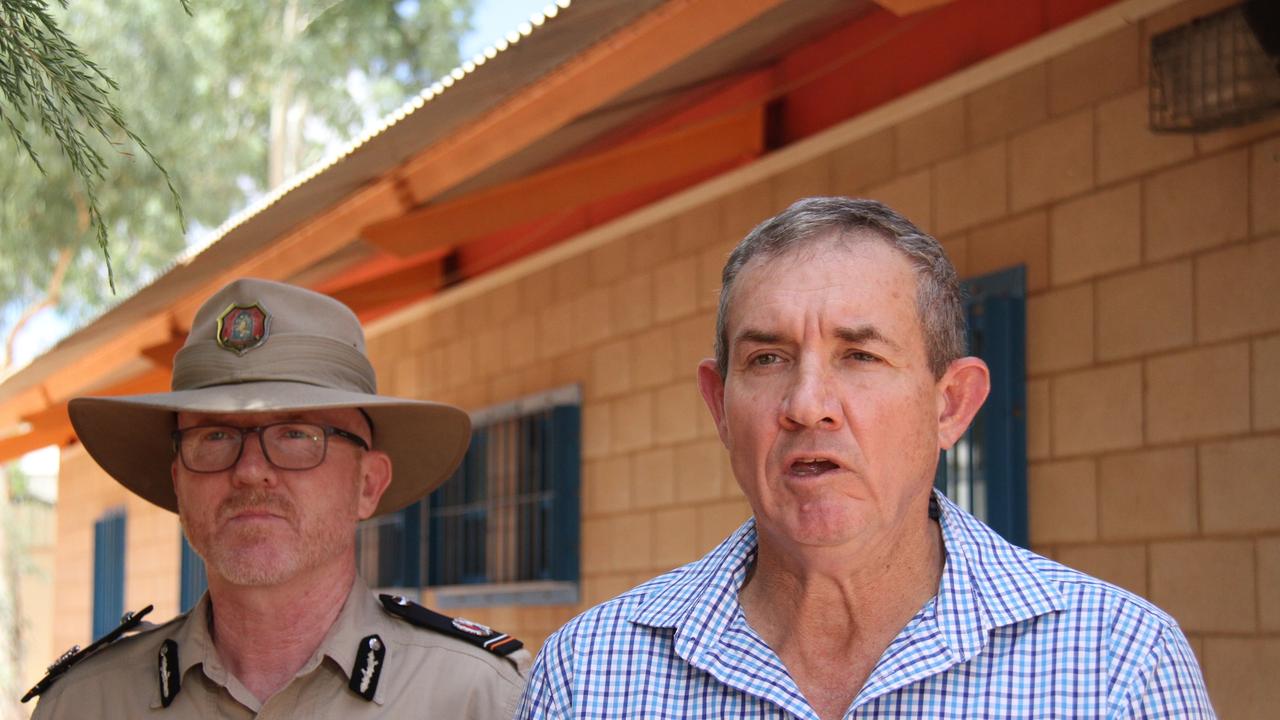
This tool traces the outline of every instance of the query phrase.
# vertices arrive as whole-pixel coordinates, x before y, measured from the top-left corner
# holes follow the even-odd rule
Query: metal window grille
[[[429,585],[436,586],[515,583],[537,581],[576,581],[578,577],[578,494],[580,470],[580,407],[577,387],[564,389],[478,414],[471,446],[461,467],[449,481],[429,499]]]
[[[968,431],[954,447],[943,453],[934,483],[952,500],[985,522],[1009,541],[1025,547],[1028,543],[1027,525],[1025,411],[1025,272],[1019,267],[970,280],[965,283],[970,352],[985,361],[991,369],[992,387],[990,395]]]
[[[202,558],[197,554],[187,541],[185,535],[181,535],[180,578],[180,612],[187,612],[195,605],[207,588],[207,578],[205,565]]]
[[[1274,0],[1251,0],[1199,19],[1152,37],[1149,85],[1150,124],[1155,131],[1202,132],[1254,122],[1280,109],[1280,5]]]
[[[457,472],[428,498],[400,511],[364,521],[357,532],[357,559],[361,574],[371,586],[386,588],[417,588],[425,584],[434,587],[492,585],[546,581],[576,582],[578,574],[580,451],[580,393],[576,387],[567,387],[475,413],[471,445]]]
[[[118,626],[124,611],[125,543],[126,518],[123,508],[118,508],[107,512],[94,523],[94,556],[92,620],[92,635],[96,640]]]
[[[402,510],[366,520],[361,525],[357,534],[357,562],[363,577],[370,586],[381,588],[415,588],[420,586],[423,536],[420,529],[424,510],[424,503],[420,501]]]

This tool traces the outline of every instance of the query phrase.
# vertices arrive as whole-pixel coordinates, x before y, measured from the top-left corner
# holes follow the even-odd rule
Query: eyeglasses
[[[359,436],[335,427],[308,423],[282,422],[247,428],[219,425],[197,426],[175,430],[172,434],[174,446],[185,467],[192,472],[207,473],[221,472],[234,466],[242,455],[245,436],[252,433],[257,434],[264,457],[275,467],[286,470],[306,470],[319,466],[326,457],[329,436],[338,436],[368,451],[370,446]]]

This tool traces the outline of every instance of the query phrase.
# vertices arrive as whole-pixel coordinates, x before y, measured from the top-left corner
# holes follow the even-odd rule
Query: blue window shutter
[[[118,625],[124,612],[125,516],[123,509],[111,510],[94,523],[94,573],[92,619],[92,634],[94,639],[100,638]]]
[[[976,515],[1012,543],[1025,547],[1028,543],[1026,478],[1025,379],[1025,271],[1021,266],[966,281],[965,307],[969,328],[970,353],[984,360],[991,370],[992,391],[967,433],[940,461],[935,482],[948,496]]]
[[[581,414],[579,405],[562,405],[552,408],[546,456],[547,470],[545,476],[549,481],[551,493],[542,503],[541,513],[545,520],[547,531],[546,566],[551,580],[577,581],[579,577],[579,535],[581,524],[579,507],[580,469],[580,432]]]
[[[180,534],[181,542],[180,585],[180,597],[179,612],[187,612],[193,607],[207,588],[207,578],[205,565],[202,559],[189,544],[184,534]]]

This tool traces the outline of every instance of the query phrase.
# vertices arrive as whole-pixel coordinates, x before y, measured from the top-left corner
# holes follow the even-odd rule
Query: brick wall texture
[[[1145,45],[1153,33],[1224,3],[1209,1],[1178,5],[750,186],[463,300],[436,302],[413,320],[369,338],[383,393],[447,401],[473,410],[572,382],[583,388],[582,577],[580,606],[478,608],[467,616],[523,637],[535,648],[571,615],[707,551],[750,514],[695,387],[695,365],[711,351],[719,272],[729,248],[755,224],[805,194],[851,194],[883,199],[938,236],[964,277],[1026,265],[1030,532],[1034,550],[1148,597],[1175,615],[1192,641],[1219,712],[1225,718],[1263,717],[1280,699],[1280,548],[1280,120],[1232,130],[1200,135],[1155,135],[1146,130]],[[154,601],[162,618],[177,606],[178,532],[174,518],[127,496],[80,454],[65,457],[58,551],[58,646],[88,636],[92,521],[105,508],[123,503],[129,510],[128,606]]]

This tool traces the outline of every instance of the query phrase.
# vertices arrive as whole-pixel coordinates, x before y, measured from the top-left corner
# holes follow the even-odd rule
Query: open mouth
[[[815,457],[810,458],[799,458],[793,461],[789,467],[791,474],[798,476],[815,476],[838,469],[839,465],[825,458]]]

